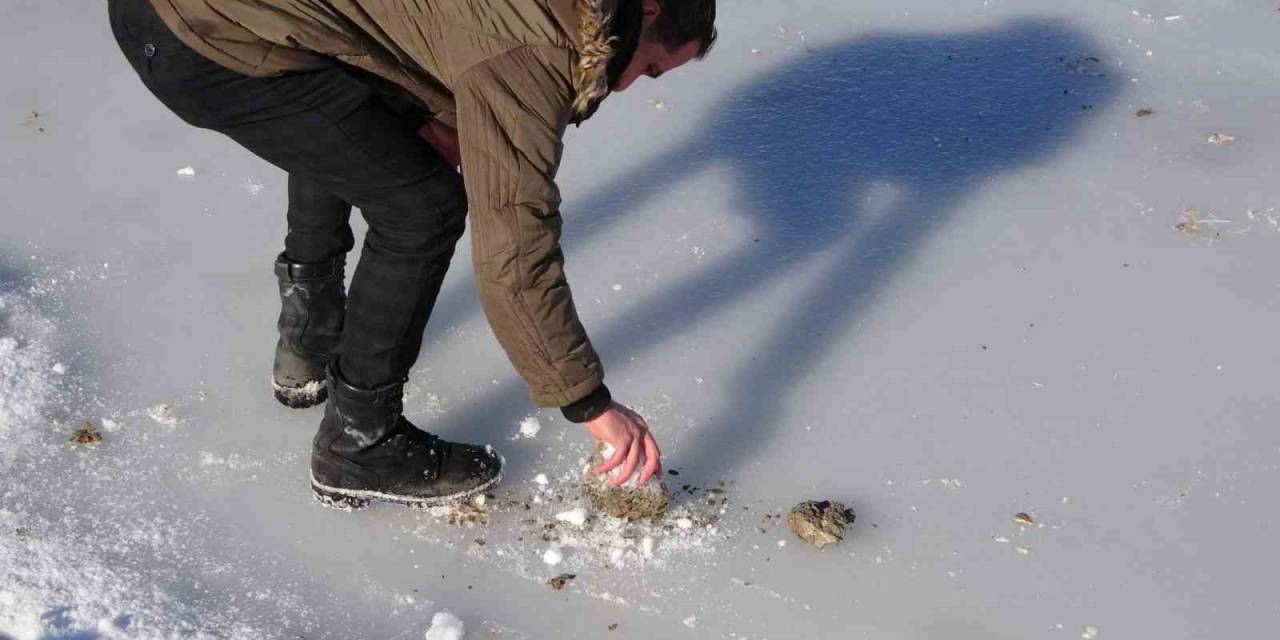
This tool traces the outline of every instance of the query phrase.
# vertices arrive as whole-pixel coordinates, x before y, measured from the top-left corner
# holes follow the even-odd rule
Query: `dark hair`
[[[712,47],[717,37],[717,32],[714,25],[716,14],[716,0],[657,0],[662,8],[653,25],[654,35],[659,42],[669,49],[674,49],[693,41],[700,42],[701,46],[697,55],[699,59],[705,57]]]

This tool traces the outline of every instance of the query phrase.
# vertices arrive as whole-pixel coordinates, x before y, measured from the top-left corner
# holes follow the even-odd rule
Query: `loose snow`
[[[535,438],[543,428],[541,423],[537,417],[532,415],[524,418],[520,424],[519,429],[519,435],[525,438]]]
[[[561,563],[564,557],[563,554],[558,547],[552,546],[545,550],[542,557],[544,563],[550,566],[555,566]]]
[[[151,419],[160,424],[171,427],[176,425],[179,421],[175,411],[170,405],[161,403],[153,406],[147,409],[147,414]]]
[[[435,614],[432,619],[431,626],[425,634],[425,640],[464,640],[464,624],[460,618],[448,611],[442,611]]]
[[[0,293],[0,471],[5,470],[20,451],[36,438],[39,426],[47,426],[45,412],[54,395],[55,384],[50,374],[53,370],[53,348],[57,335],[55,324],[44,317],[26,301],[14,294]]]
[[[583,526],[587,519],[587,511],[581,507],[558,513],[555,517],[559,521],[568,523],[578,527]]]

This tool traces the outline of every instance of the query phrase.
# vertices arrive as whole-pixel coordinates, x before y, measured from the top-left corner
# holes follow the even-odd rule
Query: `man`
[[[289,174],[288,234],[275,266],[282,304],[273,380],[277,399],[290,407],[306,407],[328,401],[311,453],[312,490],[323,503],[349,508],[364,506],[372,499],[422,506],[457,500],[485,491],[501,477],[501,458],[488,448],[445,441],[416,428],[402,416],[403,384],[418,355],[424,328],[470,209],[477,292],[493,331],[539,406],[554,406],[616,452],[594,471],[602,473],[621,465],[620,484],[644,461],[641,482],[660,470],[660,451],[643,418],[611,398],[598,357],[579,321],[563,270],[556,175],[565,127],[587,119],[611,91],[623,91],[644,74],[653,78],[706,54],[715,40],[715,0],[109,0],[112,29],[122,50],[149,90],[187,123],[222,133]],[[369,226],[349,292],[344,292],[345,257],[355,244],[347,221],[353,206],[360,209]]]

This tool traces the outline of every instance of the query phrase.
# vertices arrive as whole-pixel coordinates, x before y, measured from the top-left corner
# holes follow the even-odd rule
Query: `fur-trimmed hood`
[[[576,95],[573,105],[574,121],[579,122],[588,118],[611,91],[611,87],[633,55],[639,39],[641,6],[639,0],[566,0],[572,3],[573,17],[576,22],[577,38],[575,45],[578,57],[573,79]]]
[[[581,116],[587,114],[592,105],[605,97],[610,91],[607,67],[617,51],[619,37],[611,33],[618,0],[575,0],[575,13],[580,41],[578,45],[578,61],[574,76],[574,82],[577,93],[573,106],[575,114]]]

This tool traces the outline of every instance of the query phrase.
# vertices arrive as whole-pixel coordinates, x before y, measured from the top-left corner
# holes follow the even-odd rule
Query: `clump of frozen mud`
[[[626,520],[634,520],[660,516],[667,511],[670,501],[670,492],[659,474],[652,475],[643,485],[638,483],[645,462],[642,454],[631,476],[617,487],[610,484],[622,473],[622,466],[616,467],[605,474],[592,473],[591,469],[601,464],[614,454],[612,446],[606,443],[600,443],[584,470],[582,484],[583,495],[594,508],[609,516]]]
[[[91,420],[86,419],[82,421],[80,427],[71,435],[70,442],[78,444],[98,444],[102,442],[102,437]]]
[[[831,501],[806,501],[798,504],[788,513],[787,523],[797,536],[819,548],[838,543],[843,540],[846,527],[853,522],[855,517],[853,511],[845,507],[842,503]]]

